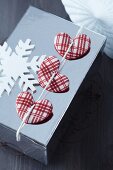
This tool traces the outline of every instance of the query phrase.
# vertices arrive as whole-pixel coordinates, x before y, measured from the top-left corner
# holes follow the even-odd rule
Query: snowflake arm
[[[31,45],[31,43],[30,45],[31,41],[32,40],[28,39],[25,41],[25,43],[21,40],[19,41],[17,47],[16,45],[15,51],[18,56],[23,57],[27,56],[27,58],[29,54],[30,55],[35,46],[36,45]]]
[[[37,73],[39,69],[41,64],[44,60],[46,57],[46,55],[41,55],[43,56],[34,56],[32,60],[30,61],[32,62],[27,63],[27,67],[31,69],[36,73]]]

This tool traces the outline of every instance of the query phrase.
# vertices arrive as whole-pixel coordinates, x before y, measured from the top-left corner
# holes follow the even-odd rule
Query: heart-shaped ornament
[[[72,47],[71,45],[70,49],[65,58],[68,60],[75,60],[83,57],[88,54],[88,53],[90,50],[91,42],[90,38],[86,35],[85,34],[81,34],[77,36],[73,39],[67,34],[65,33],[60,33],[56,35],[54,41],[54,46],[57,52],[63,57],[67,51],[71,43],[73,42]]]
[[[52,104],[48,100],[44,99],[39,101],[34,101],[32,94],[29,92],[21,92],[17,97],[16,102],[16,106],[17,112],[20,118],[23,120],[23,119],[25,115],[32,106],[34,105],[34,106],[29,116],[25,122],[27,124],[40,124],[44,123],[48,121],[52,118],[53,114],[52,112],[53,108]]]
[[[42,63],[38,72],[38,80],[40,85],[41,85],[44,89],[51,77],[52,77],[53,73],[56,73],[55,76],[51,82],[48,86],[46,90],[57,93],[61,93],[66,92],[69,90],[69,80],[66,76],[61,74],[58,72],[60,65],[60,61],[54,56],[50,56],[46,58]]]

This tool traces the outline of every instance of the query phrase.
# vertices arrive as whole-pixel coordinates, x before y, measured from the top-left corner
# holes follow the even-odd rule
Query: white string
[[[16,140],[19,141],[21,140],[20,132],[21,130],[26,124],[25,122],[28,118],[35,105],[33,105],[24,116],[22,121],[16,133]],[[63,68],[64,67],[66,60],[67,62],[66,58],[66,54],[67,55],[70,49],[73,44],[73,39],[69,46],[61,61],[61,66],[60,64],[59,73]],[[42,91],[40,95],[41,96],[39,96],[37,101],[39,101],[48,87],[49,86],[51,82],[54,78],[56,74],[57,73],[53,73],[50,79],[43,90]],[[80,27],[80,28],[77,33],[76,36],[78,36],[81,32],[83,28],[84,27]],[[43,99],[44,97],[45,99],[45,95],[46,96],[48,92],[44,95]]]
[[[68,61],[66,59],[66,55],[67,55],[70,49],[73,44],[73,39],[69,46],[61,61],[61,63],[60,67],[59,72],[63,69],[64,66],[66,61]],[[76,35],[76,37],[82,32],[83,28],[83,26],[81,26]]]
[[[24,116],[22,121],[16,133],[16,140],[19,141],[20,141],[20,132],[22,128],[26,125],[25,121],[27,120],[30,114],[34,107],[34,105],[32,105],[30,109],[28,111]]]
[[[63,69],[64,65],[67,60],[66,61],[66,56],[68,53],[70,49],[73,44],[73,41],[72,41],[69,46],[68,49],[64,55],[61,61],[61,66],[60,64],[59,72]]]

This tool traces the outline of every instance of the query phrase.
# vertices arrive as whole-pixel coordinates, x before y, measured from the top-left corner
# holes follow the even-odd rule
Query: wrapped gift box
[[[18,85],[18,81],[16,82],[14,87],[9,96],[5,92],[0,99],[0,137],[1,141],[6,142],[10,146],[14,148],[35,159],[47,164],[50,158],[56,147],[59,140],[64,132],[65,132],[69,125],[69,119],[72,113],[74,115],[74,103],[77,99],[75,96],[79,88],[90,68],[98,54],[102,49],[104,45],[106,40],[105,36],[99,34],[91,31],[84,28],[82,32],[86,34],[90,37],[91,41],[91,49],[89,53],[83,58],[75,61],[68,61],[62,71],[69,78],[70,82],[70,90],[66,93],[59,94],[55,94],[50,92],[47,97],[52,103],[54,108],[53,111],[54,116],[51,120],[44,124],[38,125],[27,125],[22,129],[21,140],[20,142],[17,142],[15,137],[16,131],[20,125],[21,121],[17,114],[16,109],[15,103],[17,95],[21,90]],[[7,41],[10,46],[11,46],[13,50],[20,39],[24,41],[29,38],[31,39],[33,44],[35,44],[35,48],[30,57],[36,56],[36,55],[40,56],[45,53],[47,56],[52,55],[56,55],[60,61],[62,59],[55,50],[54,45],[54,38],[56,34],[60,32],[64,32],[68,33],[71,37],[75,36],[79,28],[78,26],[72,23],[54,15],[42,11],[33,7],[29,7],[29,8]],[[33,95],[35,99],[37,99],[42,90],[41,86],[37,86],[37,92]]]

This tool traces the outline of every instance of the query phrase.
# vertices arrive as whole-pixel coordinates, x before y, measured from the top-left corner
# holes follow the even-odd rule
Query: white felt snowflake
[[[35,73],[39,70],[39,68],[42,62],[45,58],[46,56],[44,55],[40,57],[38,56],[34,56],[32,60],[29,63],[28,58],[35,46],[31,44],[31,40],[29,39],[28,38],[25,42],[25,44],[21,39],[18,43],[18,44],[15,49],[15,51],[14,53],[5,41],[4,44],[1,46],[0,44],[0,74],[1,72],[0,81],[0,96],[2,95],[4,91],[8,91],[7,92],[9,95],[16,81],[19,79],[19,85],[21,89],[22,87],[24,92],[25,91],[29,89],[33,92],[36,91],[35,85],[39,83],[38,82],[30,71],[31,68]]]

